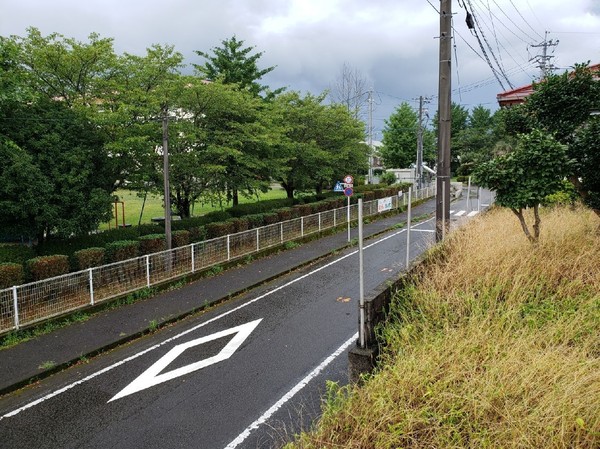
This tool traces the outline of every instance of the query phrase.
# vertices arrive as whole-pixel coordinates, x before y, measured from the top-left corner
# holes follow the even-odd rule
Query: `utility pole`
[[[369,157],[369,164],[368,183],[371,184],[373,183],[373,165],[374,161],[373,152],[373,91],[372,89],[367,93],[369,94],[368,99],[369,106],[368,113],[368,135]]]
[[[452,17],[451,6],[451,0],[441,0],[440,15],[440,35],[439,64],[438,114],[439,118],[438,131],[437,184],[436,207],[436,241],[441,241],[446,233],[449,221],[450,185],[450,159],[451,115],[451,21]]]
[[[423,96],[419,96],[419,101],[418,127],[417,136],[417,151],[416,172],[417,188],[420,189],[422,188],[422,176],[423,154],[423,123],[422,125],[423,117],[423,108],[424,100]]]
[[[530,61],[535,59],[538,64],[538,67],[541,71],[541,80],[547,77],[555,67],[550,62],[550,60],[555,57],[548,55],[548,47],[552,47],[557,46],[559,42],[558,40],[554,41],[552,39],[549,41],[547,40],[549,32],[545,30],[545,37],[542,43],[530,46],[534,48],[542,48],[542,55],[538,55],[530,59]]]
[[[164,219],[166,243],[167,250],[171,250],[172,246],[171,241],[171,216],[170,193],[169,170],[168,139],[168,106],[164,105],[162,109],[163,115],[162,113],[163,151],[163,167],[164,189]]]

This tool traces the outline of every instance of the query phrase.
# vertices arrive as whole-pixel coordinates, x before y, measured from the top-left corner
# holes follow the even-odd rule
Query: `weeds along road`
[[[356,248],[351,248],[250,292],[202,314],[197,315],[46,379],[35,386],[4,397],[0,402],[0,443],[5,448],[259,448],[278,447],[318,417],[326,380],[347,383],[347,350],[356,342],[358,302],[358,256]],[[404,270],[406,255],[406,230],[402,228],[365,242],[365,293]],[[411,235],[411,259],[420,254],[434,241],[434,221],[429,220],[414,225]],[[463,200],[451,206],[456,212],[467,209]]]

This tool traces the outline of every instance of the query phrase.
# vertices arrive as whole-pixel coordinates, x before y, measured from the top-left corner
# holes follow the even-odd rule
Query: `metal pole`
[[[407,271],[410,263],[409,253],[410,255],[410,240],[411,218],[411,213],[412,215],[411,206],[412,188],[409,187],[408,196],[409,200],[408,198],[407,224],[407,228],[406,251],[406,267]]]
[[[94,296],[93,279],[93,275],[92,268],[89,268],[89,278],[90,298],[90,303],[93,307],[94,303]]]
[[[471,212],[471,176],[469,176],[468,181],[467,200],[467,208],[468,212]]]
[[[359,304],[360,324],[359,333],[360,347],[365,349],[365,315],[364,292],[364,268],[363,245],[363,221],[362,202],[362,198],[358,198],[358,218],[359,250]]]
[[[16,330],[18,330],[20,326],[19,319],[18,301],[17,286],[13,286],[12,288],[13,294],[13,300],[14,320],[14,325]]]
[[[195,271],[195,244],[191,244],[190,246],[191,250],[191,270],[193,274]]]
[[[259,228],[257,228],[256,231],[256,250],[257,252],[260,251],[260,247],[259,232]]]
[[[451,23],[452,16],[451,0],[441,0],[440,17],[439,68],[439,101],[438,106],[439,124],[437,170],[437,177],[438,193],[442,190],[443,198],[436,199],[436,241],[440,241],[443,237],[445,232],[444,227],[449,218],[449,210],[444,210],[444,205],[450,201],[450,169],[451,105]]]
[[[348,237],[348,241],[349,243],[351,239],[350,236],[350,196],[347,196],[347,229]]]
[[[479,213],[481,210],[481,189],[482,188],[478,187],[477,195],[478,203],[477,209]]]
[[[164,104],[163,109],[162,132],[163,130],[163,162],[164,184],[164,209],[165,227],[166,249],[170,251],[172,247],[171,238],[171,218],[170,195],[169,170],[168,139],[168,107]]]
[[[146,270],[147,286],[149,289],[150,285],[150,262],[149,255],[147,255],[145,256],[146,260]]]

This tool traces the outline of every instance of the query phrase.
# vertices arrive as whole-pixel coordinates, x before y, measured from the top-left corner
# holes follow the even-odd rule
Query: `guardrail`
[[[71,312],[101,303],[120,296],[241,258],[274,246],[305,237],[311,234],[343,225],[358,219],[358,205],[353,204],[348,214],[348,206],[298,218],[160,252],[39,281],[0,290],[0,334]],[[377,215],[381,199],[363,203],[363,217]],[[435,185],[415,192],[414,201],[435,195]],[[398,208],[401,203],[406,206],[406,195],[392,197],[392,208]]]

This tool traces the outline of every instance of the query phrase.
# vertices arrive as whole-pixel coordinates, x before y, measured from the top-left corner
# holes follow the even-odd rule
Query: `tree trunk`
[[[539,214],[539,204],[534,205],[534,213],[535,221],[533,226],[534,232],[534,237],[536,242],[539,241],[541,220]]]
[[[533,236],[531,234],[529,230],[523,214],[523,209],[521,208],[517,209],[511,208],[513,212],[518,218],[522,228],[526,236],[531,243],[536,243],[537,239]]]
[[[232,206],[236,206],[239,205],[239,192],[237,188],[233,188],[235,189],[232,189]]]
[[[293,184],[294,183],[291,183],[281,182],[281,186],[285,189],[286,193],[288,199],[293,199],[294,191],[295,190]]]

